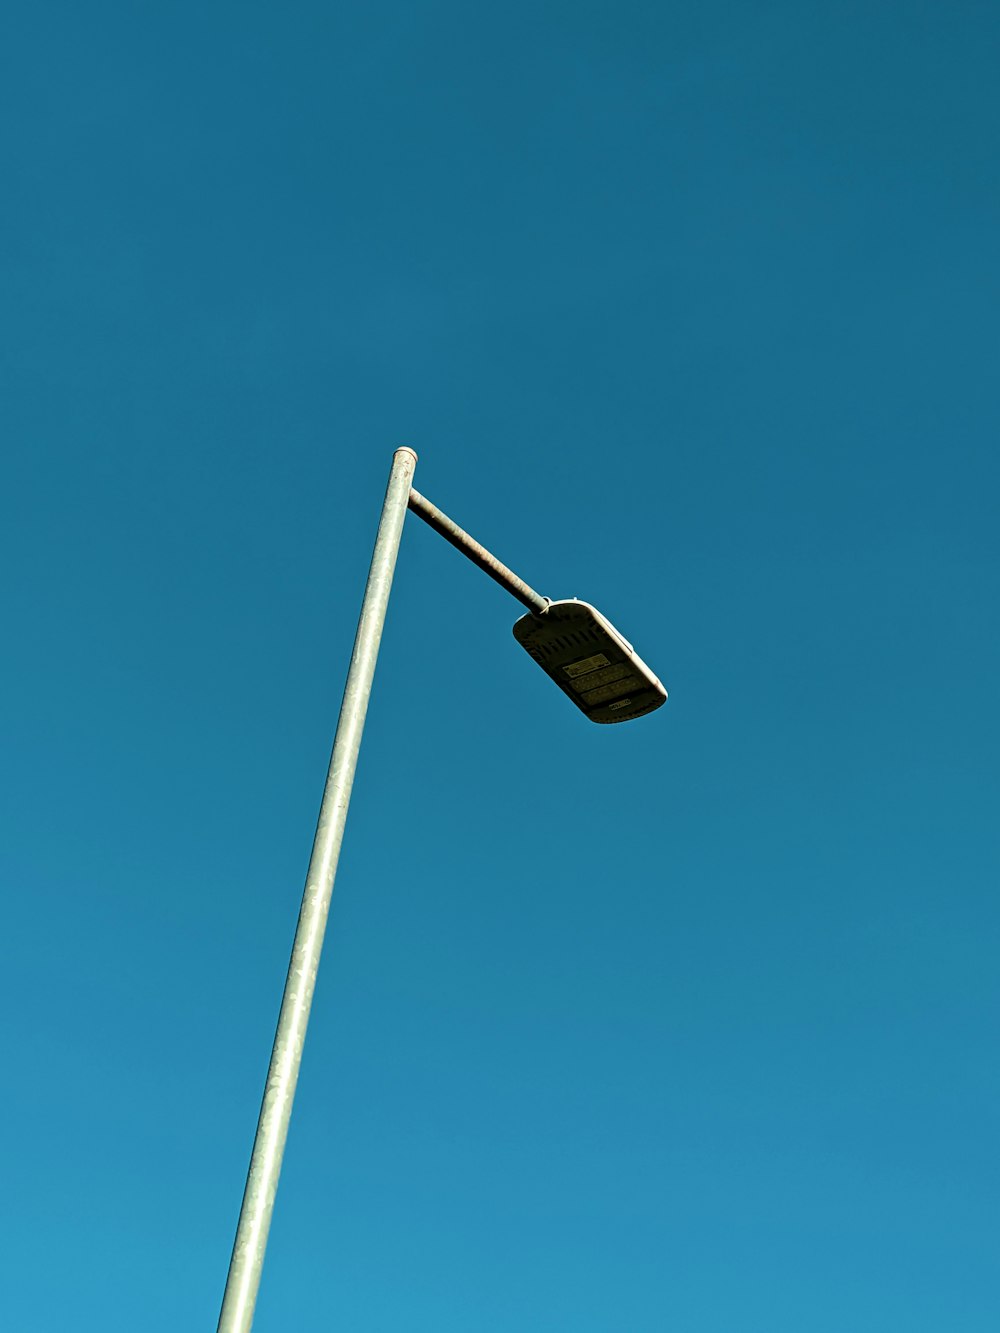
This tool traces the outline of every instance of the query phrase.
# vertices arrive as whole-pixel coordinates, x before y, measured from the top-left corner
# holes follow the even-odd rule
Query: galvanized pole
[[[388,599],[417,456],[410,448],[396,450],[378,530],[298,920],[217,1333],[250,1333],[267,1240],[340,849]]]

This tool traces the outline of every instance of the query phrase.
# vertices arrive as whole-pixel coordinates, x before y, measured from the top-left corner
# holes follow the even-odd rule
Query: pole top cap
[[[395,457],[401,454],[407,454],[412,457],[415,464],[418,460],[418,456],[415,450],[408,446],[401,446],[394,451],[394,457]]]

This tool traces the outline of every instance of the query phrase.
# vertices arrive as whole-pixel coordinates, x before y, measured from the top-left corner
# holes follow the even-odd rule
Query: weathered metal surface
[[[539,613],[544,612],[550,600],[536,592],[451,519],[419,493],[411,489],[408,503],[409,509],[425,522],[530,610]]]
[[[396,450],[387,488],[347,680],[286,981],[218,1328],[219,1333],[250,1333],[306,1031],[358,755],[416,456],[411,449]]]

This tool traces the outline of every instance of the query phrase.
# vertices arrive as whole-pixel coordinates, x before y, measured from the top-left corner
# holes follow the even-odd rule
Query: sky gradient
[[[2,474],[5,651],[0,662],[6,1160],[0,1312],[17,1333],[214,1329],[322,784],[392,449],[418,450],[415,485],[545,595],[591,600],[624,632],[671,692],[664,709],[620,728],[588,725],[510,638],[519,606],[412,517],[403,535],[254,1329],[357,1333],[994,1333],[998,1323],[998,634],[1000,24],[993,4],[572,4],[57,4],[9,8],[0,42]]]

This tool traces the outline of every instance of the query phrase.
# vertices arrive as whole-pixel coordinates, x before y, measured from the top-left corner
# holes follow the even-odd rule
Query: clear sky
[[[0,262],[3,839],[4,1172],[0,1198],[0,1321],[15,1333],[214,1330],[320,793],[392,448],[419,450],[416,485],[546,595],[593,600],[665,680],[671,699],[651,718],[600,729],[579,716],[510,638],[520,607],[412,517],[406,524],[254,1329],[407,1333],[995,1333],[998,1247],[998,483],[1000,27],[995,3],[590,3],[33,3],[8,6],[0,36]]]

